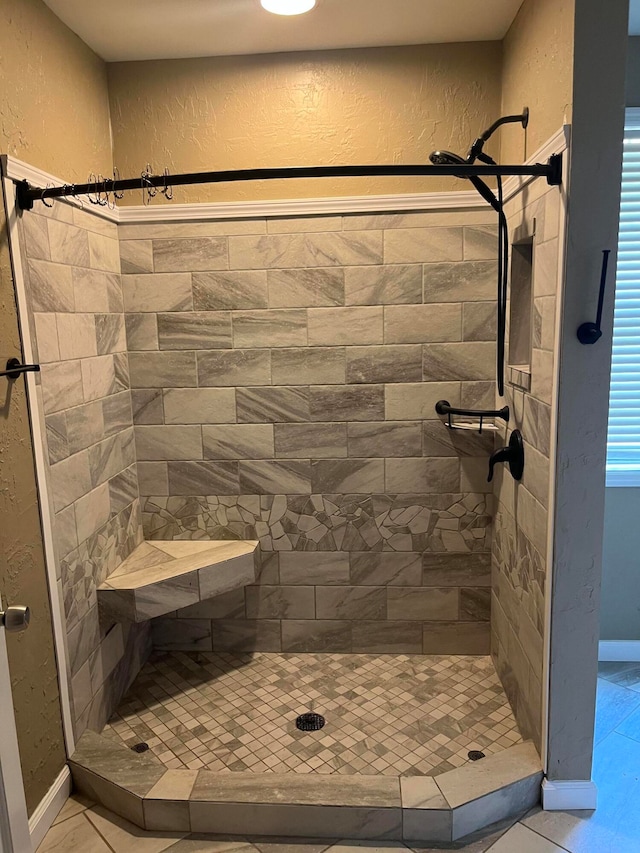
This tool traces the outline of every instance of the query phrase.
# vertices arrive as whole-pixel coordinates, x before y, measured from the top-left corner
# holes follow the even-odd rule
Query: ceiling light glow
[[[313,9],[316,4],[316,0],[260,0],[262,6],[265,10],[275,14],[281,15],[292,16],[305,13]]]

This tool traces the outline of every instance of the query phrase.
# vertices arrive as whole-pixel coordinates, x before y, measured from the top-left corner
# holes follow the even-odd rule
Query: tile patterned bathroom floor
[[[523,741],[489,656],[431,656],[387,655],[155,652],[144,667],[102,734],[130,746],[143,741],[168,768],[207,769],[217,771],[285,772],[330,774],[435,775],[465,764],[472,748],[491,754]],[[326,717],[326,726],[318,732],[304,733],[295,729],[296,716],[312,709]]]

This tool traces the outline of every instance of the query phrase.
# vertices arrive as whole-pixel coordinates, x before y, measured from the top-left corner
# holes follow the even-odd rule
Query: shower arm
[[[527,128],[529,119],[529,111],[528,107],[524,107],[521,114],[515,115],[504,116],[498,119],[473,142],[465,162],[473,164],[477,158],[485,162],[495,163],[492,159],[487,160],[482,155],[484,145],[497,129],[502,126],[509,123],[520,123],[525,130]]]

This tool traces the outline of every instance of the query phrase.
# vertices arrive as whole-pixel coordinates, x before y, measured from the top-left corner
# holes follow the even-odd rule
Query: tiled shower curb
[[[495,822],[521,813],[539,803],[542,778],[539,756],[531,743],[520,744],[482,760],[436,776],[381,776],[212,772],[205,770],[169,770],[150,753],[138,754],[94,732],[85,732],[69,762],[76,790],[146,830],[265,836],[372,839],[439,842],[454,841]]]

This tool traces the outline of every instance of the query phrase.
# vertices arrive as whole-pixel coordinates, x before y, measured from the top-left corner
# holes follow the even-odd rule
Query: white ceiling
[[[503,39],[523,0],[409,0],[318,0],[318,6],[308,14],[287,18],[264,12],[258,0],[106,0],[44,0],[52,11],[107,61],[114,61],[261,53],[390,45],[496,40]]]

